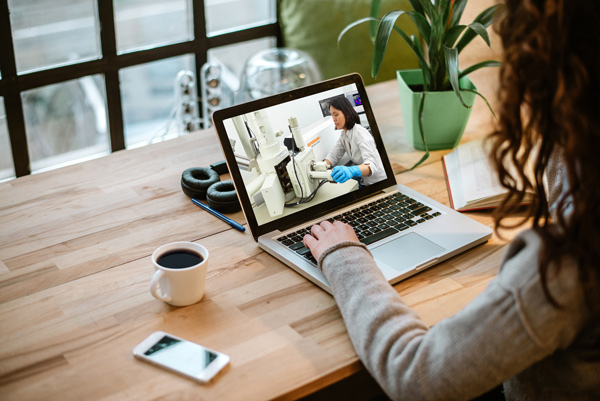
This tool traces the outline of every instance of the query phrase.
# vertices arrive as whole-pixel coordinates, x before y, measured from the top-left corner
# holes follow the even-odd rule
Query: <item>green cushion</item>
[[[396,77],[395,70],[402,69],[418,68],[419,64],[411,49],[397,33],[393,32],[384,57],[382,66],[376,80],[371,77],[371,69],[373,45],[370,40],[368,23],[361,24],[348,31],[342,39],[338,49],[337,40],[339,34],[349,23],[368,16],[370,12],[371,0],[279,0],[279,20],[285,47],[301,50],[312,56],[320,68],[323,78],[327,79],[354,72],[360,73],[366,84],[385,81]],[[406,0],[382,0],[380,17],[392,9],[411,10],[410,2]],[[408,16],[402,15],[395,24],[409,35],[417,35],[418,31]]]

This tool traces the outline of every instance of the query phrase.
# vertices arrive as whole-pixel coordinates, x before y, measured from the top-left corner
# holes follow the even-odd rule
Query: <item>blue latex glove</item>
[[[342,166],[337,166],[333,168],[331,176],[334,181],[339,183],[343,183],[350,179],[354,177],[360,177],[361,173],[360,168],[355,165],[350,167]]]

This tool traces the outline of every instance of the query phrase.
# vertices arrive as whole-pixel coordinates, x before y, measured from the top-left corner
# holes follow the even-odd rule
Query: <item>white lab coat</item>
[[[330,161],[334,167],[344,154],[348,155],[352,163],[356,165],[364,164],[368,164],[371,170],[371,175],[365,177],[361,177],[361,183],[364,185],[369,185],[382,180],[386,177],[382,162],[373,137],[366,129],[359,124],[355,124],[354,127],[346,132],[342,130],[341,136],[325,158]]]

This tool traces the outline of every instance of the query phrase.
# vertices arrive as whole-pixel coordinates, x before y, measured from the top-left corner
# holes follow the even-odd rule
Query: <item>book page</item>
[[[458,152],[459,163],[461,167],[461,176],[466,203],[471,202],[485,198],[493,197],[506,191],[499,183],[497,176],[489,162],[487,150],[484,148],[484,140],[477,140],[462,144],[457,148]]]

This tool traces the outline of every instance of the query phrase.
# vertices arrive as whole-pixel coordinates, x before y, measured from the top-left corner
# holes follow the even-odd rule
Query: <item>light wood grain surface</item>
[[[223,159],[214,131],[203,131],[143,148],[117,152],[104,158],[0,184],[0,400],[141,400],[160,399],[237,400],[294,399],[308,394],[363,369],[353,349],[333,298],[258,248],[248,233],[241,233],[192,204],[180,189],[180,173],[188,167],[207,165]],[[496,273],[505,243],[495,236],[488,242],[394,286],[430,326],[456,312],[482,291]],[[163,243],[182,240],[200,242],[210,250],[206,295],[200,303],[177,309],[154,299],[148,290],[153,271],[149,255]],[[448,205],[448,198],[439,157],[445,152],[435,152],[428,163],[412,172],[402,172],[421,156],[408,147],[404,135],[395,81],[368,87],[375,114],[397,173],[397,181]],[[132,348],[154,330],[163,330],[231,355],[231,365],[212,384],[200,385],[132,358]],[[464,140],[483,135],[489,127],[489,113],[485,108],[475,109]],[[490,212],[467,214],[484,224],[492,225]],[[228,215],[235,220],[246,223],[241,212]]]

